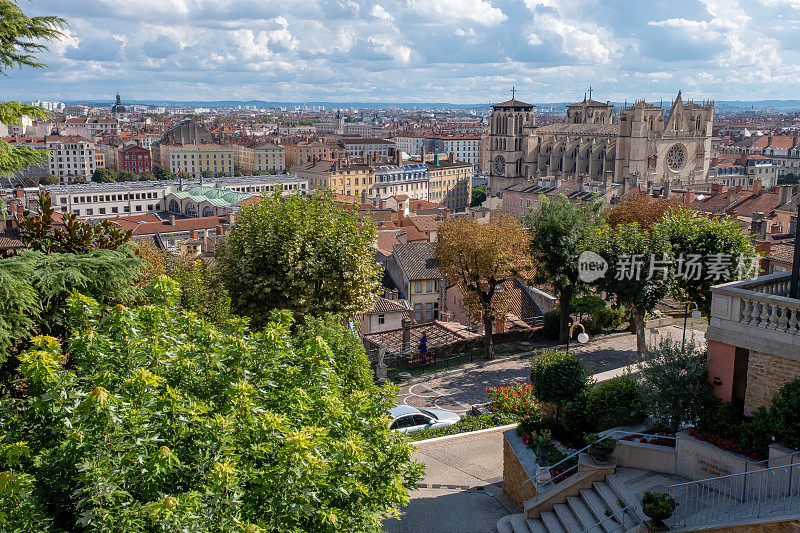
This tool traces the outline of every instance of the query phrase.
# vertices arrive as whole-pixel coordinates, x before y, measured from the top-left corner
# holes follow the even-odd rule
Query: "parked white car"
[[[390,426],[390,430],[406,433],[415,433],[421,430],[426,429],[445,426],[454,424],[460,420],[460,416],[454,412],[442,409],[419,409],[405,405],[400,405],[389,410],[392,420]]]

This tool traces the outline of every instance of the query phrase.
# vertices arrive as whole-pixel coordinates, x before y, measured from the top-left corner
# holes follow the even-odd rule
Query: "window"
[[[433,292],[433,286],[434,284],[432,280],[428,280],[427,282],[426,280],[426,293],[430,293]]]
[[[417,295],[418,294],[422,293],[422,282],[420,281],[416,281],[414,287],[414,291]]]
[[[381,325],[385,324],[385,315],[381,314],[379,315],[378,316],[378,324]]]

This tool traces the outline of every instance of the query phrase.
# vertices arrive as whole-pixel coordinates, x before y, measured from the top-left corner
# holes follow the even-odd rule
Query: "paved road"
[[[408,506],[401,510],[401,520],[385,519],[383,530],[390,533],[486,533],[494,531],[497,521],[502,517],[513,512],[520,512],[501,491],[502,471],[502,431],[492,431],[427,443],[419,443],[414,458],[426,465],[425,478],[411,495],[411,500]]]
[[[398,403],[421,407],[435,407],[449,409],[461,414],[467,411],[471,405],[488,402],[486,391],[487,387],[505,386],[518,382],[529,382],[530,362],[528,358],[504,361],[480,368],[475,368],[463,373],[444,376],[432,379],[425,382],[404,386],[399,392]],[[570,345],[570,351],[576,354],[594,374],[621,368],[636,362],[636,340],[634,335],[627,335],[590,342],[586,345]],[[674,326],[660,328],[659,335],[679,339],[682,335],[682,329]],[[698,330],[696,340],[704,342],[702,334]],[[652,342],[653,337],[648,330],[648,342]],[[692,337],[689,331],[687,338]]]

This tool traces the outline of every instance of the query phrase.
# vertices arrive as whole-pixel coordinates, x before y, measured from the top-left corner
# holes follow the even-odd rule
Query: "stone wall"
[[[800,361],[755,351],[750,351],[747,376],[747,384],[745,392],[745,414],[752,415],[761,407],[769,407],[773,397],[784,383],[800,378]]]
[[[516,432],[516,427],[503,432],[503,492],[509,496],[519,507],[524,507],[524,502],[532,498],[537,494],[535,482],[525,483],[530,477],[536,474],[535,454],[525,446]]]
[[[617,460],[617,466],[632,468],[674,475],[676,471],[676,462],[677,452],[675,447],[666,446],[620,440],[612,455]]]

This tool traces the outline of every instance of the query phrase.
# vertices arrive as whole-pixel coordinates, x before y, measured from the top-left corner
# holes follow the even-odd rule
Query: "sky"
[[[68,20],[67,35],[41,56],[50,69],[11,71],[0,83],[3,98],[59,100],[110,100],[118,90],[126,102],[141,100],[238,100],[346,102],[445,102],[459,104],[484,104],[508,99],[514,86],[519,99],[530,102],[580,101],[590,85],[597,100],[672,99],[680,88],[685,98],[727,100],[800,99],[800,0],[222,0],[36,0],[19,2],[26,15],[55,14]]]

